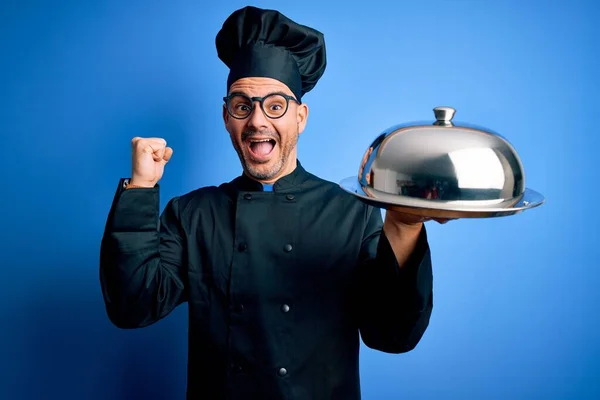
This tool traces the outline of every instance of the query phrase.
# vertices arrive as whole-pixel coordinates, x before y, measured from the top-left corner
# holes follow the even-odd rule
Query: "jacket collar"
[[[297,165],[294,171],[287,175],[282,177],[274,183],[273,188],[274,192],[284,192],[292,190],[308,180],[311,175],[304,168],[299,160],[297,160]],[[263,187],[262,184],[249,177],[244,173],[243,173],[231,182],[236,189],[243,191],[263,191]]]

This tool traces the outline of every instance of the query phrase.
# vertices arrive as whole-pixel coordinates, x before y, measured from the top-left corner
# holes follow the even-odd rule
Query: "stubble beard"
[[[273,163],[269,169],[265,170],[263,166],[266,164],[258,164],[249,159],[249,155],[247,156],[242,148],[244,144],[231,137],[232,142],[242,165],[247,174],[251,177],[257,180],[269,180],[275,177],[284,169],[288,162],[291,154],[297,144],[298,136],[298,132],[294,132],[296,133],[292,136],[284,143],[280,141],[277,145],[280,146],[279,150],[279,158],[274,162],[269,160],[269,163]]]

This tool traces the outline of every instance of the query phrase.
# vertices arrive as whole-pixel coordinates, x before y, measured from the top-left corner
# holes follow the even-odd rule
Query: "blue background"
[[[387,355],[364,348],[361,361],[364,399],[583,399],[600,397],[599,243],[597,238],[599,77],[599,4],[572,0],[521,4],[517,1],[325,2],[321,0],[298,2],[262,1],[251,4],[279,9],[298,21],[318,28],[326,34],[329,62],[325,77],[305,99],[312,113],[298,148],[301,161],[311,171],[334,182],[355,174],[364,150],[381,130],[400,122],[433,119],[432,107],[445,104],[457,108],[456,119],[493,128],[511,141],[524,161],[528,186],[544,193],[548,202],[540,208],[513,217],[490,220],[458,220],[446,225],[428,224],[434,262],[435,307],[431,325],[417,349],[405,355]],[[110,324],[105,314],[98,281],[98,251],[104,224],[119,178],[130,175],[130,139],[135,136],[162,136],[176,150],[162,180],[161,202],[200,186],[231,180],[241,168],[222,124],[221,109],[227,71],[216,55],[213,38],[227,15],[247,3],[236,1],[206,3],[177,0],[169,2],[147,1],[3,2],[0,8],[0,166],[1,190],[0,293],[0,399],[183,399],[185,390],[187,308],[183,306],[162,322],[140,331],[121,331]]]

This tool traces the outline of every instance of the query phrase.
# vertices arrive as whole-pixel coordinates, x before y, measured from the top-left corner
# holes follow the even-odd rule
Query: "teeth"
[[[251,138],[251,142],[256,143],[263,142],[267,142],[271,140],[271,139],[254,140],[252,140]]]

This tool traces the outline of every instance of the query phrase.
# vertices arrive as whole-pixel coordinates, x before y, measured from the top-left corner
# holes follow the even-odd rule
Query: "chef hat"
[[[288,86],[300,102],[303,95],[313,89],[325,71],[326,65],[326,53],[323,33],[314,29],[298,24],[277,11],[249,6],[236,11],[227,18],[216,37],[216,45],[218,56],[230,69],[227,84],[228,92],[232,82],[245,77],[266,77],[276,79]]]

